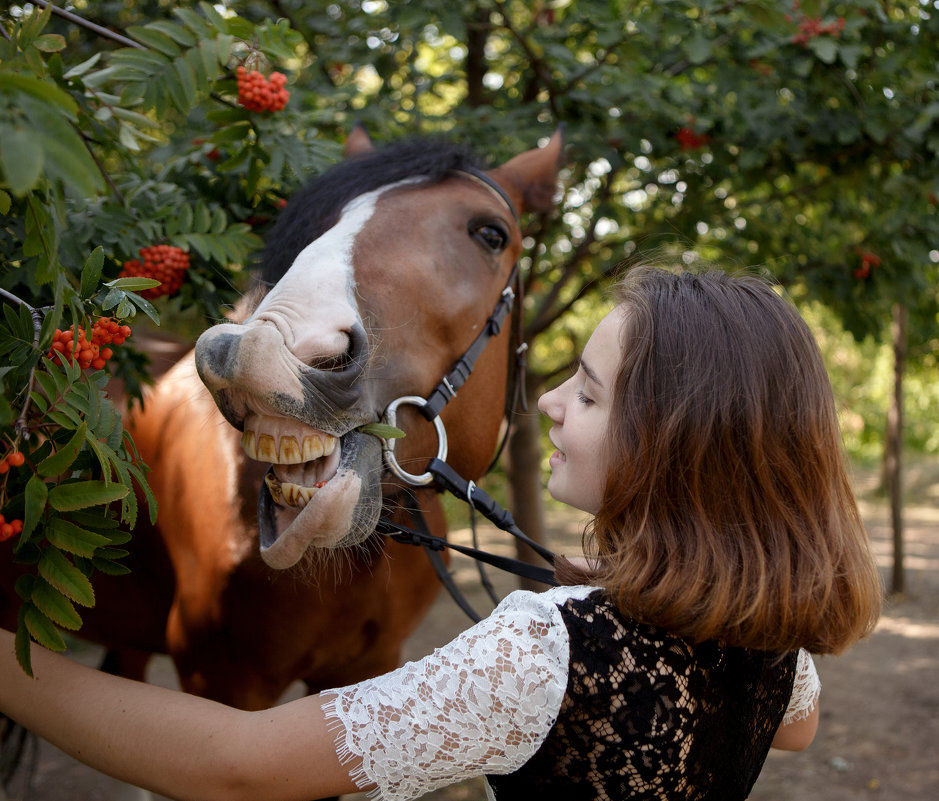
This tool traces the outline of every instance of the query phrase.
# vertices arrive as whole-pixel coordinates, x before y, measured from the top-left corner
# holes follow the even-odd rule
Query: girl
[[[0,638],[0,710],[101,771],[178,799],[307,799],[372,788],[381,799],[408,799],[470,776],[487,774],[490,797],[508,800],[745,799],[771,746],[800,750],[812,740],[818,720],[818,681],[808,652],[836,653],[870,632],[880,611],[880,581],[847,480],[830,387],[814,340],[794,309],[760,279],[712,273],[697,275],[637,267],[617,287],[617,305],[590,337],[576,374],[538,403],[552,423],[549,491],[556,498],[592,514],[589,562],[559,564],[561,586],[540,594],[513,592],[487,619],[421,661],[363,683],[254,713],[231,709],[203,699],[114,678],[43,651],[34,654],[35,681],[26,677],[15,663],[11,634]]]

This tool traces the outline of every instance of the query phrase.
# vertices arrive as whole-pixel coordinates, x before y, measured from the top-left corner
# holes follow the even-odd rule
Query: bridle
[[[457,545],[431,534],[412,487],[434,487],[449,492],[467,503],[472,513],[478,511],[495,525],[529,546],[550,564],[554,563],[554,553],[524,534],[517,526],[512,516],[472,481],[463,479],[446,462],[448,451],[446,429],[440,415],[446,404],[456,397],[488,343],[499,334],[506,319],[516,304],[521,311],[522,282],[517,261],[511,270],[505,287],[480,333],[441,381],[426,397],[411,395],[399,397],[388,404],[383,415],[383,423],[395,427],[400,406],[413,406],[434,425],[438,441],[437,455],[430,460],[424,473],[416,475],[405,471],[395,457],[395,438],[382,439],[383,458],[387,469],[405,485],[401,493],[413,527],[404,526],[385,517],[380,519],[376,530],[398,542],[423,546],[439,578],[459,606],[476,622],[480,619],[455,584],[441,556],[442,549],[448,548],[503,570],[550,585],[556,584],[552,570],[480,550],[476,545],[475,522],[473,526],[474,547]],[[523,342],[519,323],[518,345],[515,350],[514,389],[507,395],[506,414],[509,421],[520,397],[524,408],[524,375],[527,345]],[[466,168],[454,172],[478,183],[496,194],[518,222],[518,213],[504,190],[482,171]],[[498,602],[480,564],[480,577],[493,601]],[[493,462],[497,459],[508,436],[507,430]]]

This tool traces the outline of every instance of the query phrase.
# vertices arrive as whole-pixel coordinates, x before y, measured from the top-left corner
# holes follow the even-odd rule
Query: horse
[[[483,475],[497,445],[510,378],[512,326],[506,323],[481,352],[465,384],[451,395],[435,426],[421,414],[420,405],[467,351],[514,282],[523,241],[517,214],[552,209],[562,145],[560,129],[547,142],[486,171],[467,150],[435,140],[406,140],[377,149],[363,129],[357,127],[347,139],[345,158],[291,197],[268,234],[255,286],[239,301],[234,320],[213,326],[146,392],[145,403],[126,420],[159,505],[158,523],[138,522],[127,561],[130,577],[96,577],[96,606],[85,613],[81,636],[110,648],[106,669],[142,680],[150,654],[169,653],[183,690],[245,709],[270,707],[298,679],[313,692],[362,680],[399,666],[402,644],[428,610],[440,585],[423,551],[374,534],[380,515],[407,521],[401,499],[406,482],[388,468],[389,442],[374,430],[390,403],[403,400],[394,423],[406,435],[394,442],[394,459],[400,470],[419,469],[440,449],[441,424],[448,440],[447,462],[463,477]],[[420,485],[408,491],[435,536],[446,536],[446,522],[436,489]],[[13,566],[3,561],[0,579],[0,621],[14,626]]]

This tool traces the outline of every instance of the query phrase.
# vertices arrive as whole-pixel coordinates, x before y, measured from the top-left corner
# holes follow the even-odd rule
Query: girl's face
[[[600,322],[585,347],[577,372],[564,383],[539,399],[538,407],[553,423],[548,436],[556,449],[549,459],[552,473],[547,486],[552,498],[594,515],[600,508],[607,472],[605,443],[611,406],[614,383],[622,357],[620,339],[625,313],[622,307],[617,307]]]

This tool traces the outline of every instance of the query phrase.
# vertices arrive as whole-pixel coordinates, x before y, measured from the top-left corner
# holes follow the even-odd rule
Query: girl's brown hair
[[[617,286],[615,298],[627,311],[622,335],[623,361],[615,384],[608,442],[608,473],[603,504],[586,532],[601,565],[594,579],[605,587],[624,614],[693,640],[719,639],[730,645],[776,651],[803,647],[815,653],[836,653],[871,631],[879,615],[882,593],[880,579],[848,480],[831,388],[817,344],[797,311],[758,276],[717,273],[679,273],[639,266],[629,271]]]

